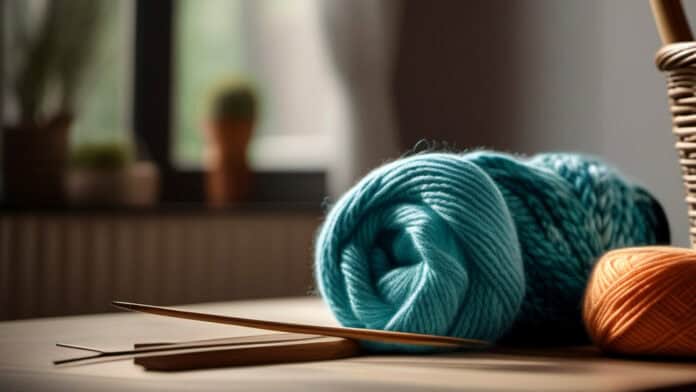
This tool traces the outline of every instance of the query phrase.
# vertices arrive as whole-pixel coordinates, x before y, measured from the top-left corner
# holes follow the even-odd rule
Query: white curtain
[[[373,168],[388,160],[398,157],[399,153],[398,135],[393,111],[392,76],[397,43],[401,7],[400,0],[322,0],[320,4],[320,16],[322,20],[328,49],[332,55],[347,107],[347,117],[345,127],[338,127],[331,146],[337,150],[329,171],[329,185],[331,194],[335,196],[346,190],[359,178]]]

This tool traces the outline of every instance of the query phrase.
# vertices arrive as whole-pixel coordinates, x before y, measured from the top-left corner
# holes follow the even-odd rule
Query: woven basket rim
[[[696,67],[696,41],[689,41],[687,42],[678,42],[665,45],[658,50],[655,57],[656,66],[663,71],[668,71],[680,68]]]

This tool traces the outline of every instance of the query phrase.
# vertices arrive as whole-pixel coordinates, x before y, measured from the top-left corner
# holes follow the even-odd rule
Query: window
[[[201,123],[201,106],[196,107],[197,95],[206,93],[215,78],[241,74],[252,78],[260,86],[261,104],[261,118],[252,141],[251,164],[255,177],[252,201],[259,202],[319,204],[325,196],[327,162],[332,153],[324,144],[336,122],[335,116],[340,105],[338,90],[323,49],[317,13],[318,0],[261,0],[193,1],[150,0],[136,2],[135,74],[133,115],[136,137],[144,154],[158,163],[162,173],[164,201],[185,202],[204,200],[201,133],[197,125]],[[206,13],[216,13],[203,30],[193,35],[191,30]],[[293,78],[298,78],[297,84],[307,92],[297,98],[289,88]],[[261,23],[276,23],[275,37],[271,35]],[[187,8],[194,5],[205,8],[183,14],[179,7]],[[307,62],[285,59],[289,55],[308,58]],[[293,30],[287,30],[286,22],[299,28],[297,36]],[[219,15],[227,15],[227,22],[215,28],[212,23],[224,23]],[[282,15],[291,15],[296,11],[302,18],[288,19]],[[291,48],[297,38],[304,49]],[[272,56],[274,50],[286,50],[276,57]],[[208,54],[196,45],[212,48]],[[278,62],[277,66],[268,65],[270,60]],[[312,32],[308,40],[306,29]],[[220,54],[227,49],[232,53]]]
[[[203,145],[200,127],[209,90],[222,79],[240,77],[246,67],[243,62],[244,51],[241,24],[241,2],[233,0],[207,0],[202,2],[181,0],[175,6],[174,69],[173,126],[175,131],[174,138],[174,155],[176,163],[187,166],[200,166]]]
[[[130,142],[132,130],[131,120],[132,84],[132,63],[133,21],[134,5],[133,0],[118,1],[100,0],[105,4],[107,14],[104,18],[93,58],[86,72],[86,76],[82,84],[77,103],[77,116],[71,131],[72,145],[90,142]]]
[[[60,47],[64,53],[67,49],[74,57],[75,53],[85,54],[85,65],[77,76],[78,82],[75,97],[75,116],[71,130],[71,145],[89,142],[130,142],[131,84],[134,0],[94,0],[97,23],[94,33],[96,41],[89,45],[74,39],[84,33],[84,26],[75,26],[74,21],[57,24],[59,31],[53,35],[64,35],[66,43],[57,39],[47,44],[50,48]],[[19,111],[16,94],[10,80],[15,80],[28,58],[28,42],[36,42],[45,24],[48,12],[52,10],[66,19],[65,15],[86,17],[76,9],[80,3],[65,3],[56,10],[49,8],[51,0],[27,0],[0,3],[3,8],[3,32],[5,36],[3,47],[8,46],[13,55],[3,58],[9,80],[5,81],[3,95],[9,99],[3,100],[5,120],[9,124],[19,122]],[[41,105],[50,108],[56,107],[55,94],[47,93],[42,96]]]
[[[329,156],[327,141],[339,109],[339,99],[335,79],[322,41],[317,0],[217,0],[195,1],[180,0],[175,3],[174,32],[174,97],[173,127],[175,131],[173,146],[175,163],[183,168],[201,166],[202,136],[200,130],[206,99],[211,88],[222,80],[233,78],[249,78],[259,90],[261,113],[250,149],[250,165],[257,170],[326,170]]]
[[[323,41],[318,8],[319,0],[118,0],[98,0],[107,10],[92,59],[78,95],[77,112],[71,135],[73,145],[95,141],[124,141],[136,144],[138,158],[154,161],[160,168],[164,201],[200,201],[204,199],[201,125],[207,97],[212,87],[223,78],[249,77],[259,89],[260,113],[250,151],[251,168],[257,173],[259,190],[256,201],[318,201],[324,197],[324,175],[332,155],[328,142],[341,107],[337,84]],[[52,0],[29,0],[25,2],[10,2],[11,8],[26,9],[29,16],[36,14]],[[284,191],[291,192],[293,196],[282,196]],[[6,119],[13,120],[10,112]]]

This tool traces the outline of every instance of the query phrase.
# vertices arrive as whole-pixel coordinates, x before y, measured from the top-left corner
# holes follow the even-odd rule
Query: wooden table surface
[[[334,361],[179,372],[148,372],[128,361],[110,362],[75,367],[57,368],[52,365],[52,360],[79,355],[83,352],[54,346],[56,342],[95,346],[108,349],[130,348],[134,342],[187,340],[259,334],[268,332],[147,315],[122,313],[27,320],[0,323],[0,391],[54,390],[59,391],[205,390],[282,391],[357,391],[361,390],[384,391],[409,390],[560,391],[696,391],[696,362],[665,362],[628,360],[605,358],[589,347],[542,350],[497,350],[485,353],[454,353],[439,355],[394,355],[366,356]],[[195,310],[267,319],[335,325],[335,321],[318,298],[290,298],[284,299],[205,304],[187,307]]]

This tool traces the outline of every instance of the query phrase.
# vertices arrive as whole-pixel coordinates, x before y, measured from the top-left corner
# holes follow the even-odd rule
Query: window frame
[[[174,134],[172,125],[174,81],[173,74],[175,28],[174,21],[176,0],[148,0],[135,2],[135,23],[134,42],[132,119],[134,143],[137,147],[138,158],[154,161],[160,169],[161,193],[161,201],[165,203],[200,203],[205,202],[204,169],[185,169],[178,167],[173,161],[173,150],[172,145]],[[323,202],[326,194],[326,176],[324,171],[287,171],[275,170],[273,171],[254,171],[255,188],[249,202],[307,204],[317,205]]]

